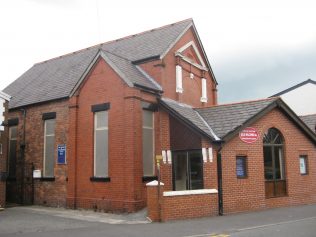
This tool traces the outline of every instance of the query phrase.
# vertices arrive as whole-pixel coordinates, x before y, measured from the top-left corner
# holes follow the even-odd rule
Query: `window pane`
[[[236,158],[236,174],[237,178],[245,178],[247,176],[246,165],[246,157],[238,156]]]
[[[143,127],[148,127],[152,128],[153,126],[153,112],[145,110],[143,110]]]
[[[9,145],[9,176],[11,177],[15,177],[16,175],[16,153],[17,141],[15,140],[10,140]]]
[[[108,130],[103,129],[105,130],[96,130],[95,133],[95,173],[95,177],[108,177]]]
[[[144,176],[150,176],[154,174],[154,164],[153,166],[154,155],[153,148],[154,150],[153,137],[153,129],[147,129],[143,128],[143,172]]]
[[[9,131],[10,135],[10,139],[16,139],[17,137],[17,126],[13,126],[15,127],[10,127],[10,133]]]
[[[101,128],[108,127],[108,112],[106,111],[100,111],[102,112],[97,112],[95,113],[96,117],[96,128]]]
[[[53,177],[54,175],[54,163],[55,165],[54,157],[55,147],[54,149],[55,141],[55,119],[48,119],[50,120],[45,120],[45,132],[44,137],[45,135],[44,155],[44,172],[43,172],[45,177]]]
[[[49,120],[45,120],[46,131],[46,135],[50,135],[54,134],[55,130],[55,119],[51,119]]]
[[[54,175],[54,150],[55,137],[53,136],[46,136],[45,151],[45,159],[44,166],[45,164],[44,171],[44,176],[47,177],[53,177]]]
[[[189,168],[190,174],[190,189],[203,189],[203,169],[202,156],[201,152],[191,152],[189,153],[190,165],[190,170]]]
[[[173,161],[174,175],[175,190],[178,191],[183,190],[187,190],[187,154],[185,153],[175,153]]]
[[[306,159],[306,157],[301,156],[300,159],[300,174],[307,174],[307,167],[306,162],[307,164]]]
[[[282,157],[281,148],[277,147],[274,147],[275,159],[275,179],[283,179],[283,173],[284,175],[283,166],[283,161]]]
[[[268,180],[273,180],[273,174],[272,157],[272,152],[271,147],[264,147],[264,167],[265,179]]]

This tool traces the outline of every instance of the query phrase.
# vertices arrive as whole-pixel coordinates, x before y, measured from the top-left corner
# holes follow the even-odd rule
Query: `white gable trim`
[[[0,92],[0,98],[1,98],[7,101],[10,101],[11,98],[12,97],[7,94],[1,91]]]
[[[183,51],[184,51],[190,47],[192,46],[198,58],[200,63],[202,66],[202,67],[206,68],[205,62],[204,61],[199,52],[197,47],[193,41],[190,41],[179,49],[177,50],[176,55],[181,54],[182,56]],[[188,57],[183,56],[183,58],[189,59],[191,61]]]
[[[187,57],[186,57],[179,53],[176,53],[175,56],[179,56],[180,58],[193,66],[194,66],[201,70],[208,71],[208,68],[202,66],[202,65],[195,63],[191,62],[193,61]]]

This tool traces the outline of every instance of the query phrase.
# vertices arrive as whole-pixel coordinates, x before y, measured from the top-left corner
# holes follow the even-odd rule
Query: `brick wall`
[[[104,60],[100,59],[97,63],[75,96],[71,100],[73,104],[71,111],[71,121],[75,124],[77,129],[72,128],[70,135],[71,153],[69,164],[70,165],[68,186],[69,190],[67,199],[69,207],[92,208],[102,211],[125,211],[129,212],[137,210],[145,206],[146,202],[145,188],[142,179],[143,174],[142,161],[142,112],[141,101],[156,102],[156,98],[152,95],[139,90],[128,87],[125,83]],[[94,142],[93,138],[94,128],[94,114],[91,110],[91,105],[110,103],[108,126],[109,126],[109,175],[110,181],[106,182],[96,182],[90,180],[94,173]]]
[[[7,146],[8,131],[8,127],[4,126],[4,131],[0,131],[0,143],[2,146],[2,153],[0,153],[0,206],[3,207],[5,206],[6,194],[6,184],[4,175],[6,174],[7,168],[7,152],[8,144]],[[5,110],[4,114],[5,120],[5,122],[7,117],[8,111],[8,102],[5,102],[4,104]],[[2,177],[1,178],[1,173],[4,176]]]
[[[214,216],[218,214],[218,198],[217,193],[204,193],[194,194],[189,192],[179,195],[181,191],[174,192],[173,191],[171,195],[170,192],[165,192],[164,185],[160,186],[159,195],[159,200],[158,197],[158,185],[153,183],[148,184],[147,191],[148,207],[147,205],[148,217],[153,221],[165,221],[194,218],[210,216]],[[194,190],[197,191],[208,191],[206,190]]]
[[[44,122],[42,119],[42,113],[56,112],[55,139],[55,149],[54,158],[55,162],[54,171],[55,180],[47,181],[40,179],[34,179],[34,203],[39,205],[60,206],[66,206],[67,180],[67,165],[61,165],[57,164],[57,144],[67,144],[68,130],[68,100],[63,100],[61,101],[51,102],[39,105],[26,107],[25,134],[25,163],[33,163],[35,169],[41,170],[42,175],[43,173],[43,163],[44,141]],[[21,162],[20,144],[23,142],[23,121],[24,119],[20,110],[9,111],[9,118],[19,118],[17,144],[17,162]],[[16,189],[18,183],[10,182],[8,193],[8,195],[13,195],[15,191],[17,196],[21,196],[20,189]],[[17,174],[17,180],[21,175]],[[28,199],[30,197],[23,197]]]
[[[282,113],[277,108],[269,113],[251,126],[257,129],[260,135],[260,139],[256,142],[252,144],[243,143],[237,136],[224,145],[222,152],[223,178],[223,191],[224,213],[240,212],[268,208],[293,205],[316,203],[316,194],[314,190],[316,189],[316,151],[315,147],[307,137]],[[263,162],[263,143],[262,139],[264,134],[271,127],[277,128],[284,136],[284,147],[285,169],[288,196],[283,197],[265,199],[264,163]],[[236,179],[236,155],[246,155],[248,164],[248,177],[245,179]],[[308,155],[308,166],[310,171],[308,175],[301,175],[299,168],[299,155]]]
[[[193,41],[197,47],[202,57],[203,57],[202,49],[201,49],[192,28],[188,30],[170,50],[162,60],[158,60],[144,64],[140,65],[147,73],[157,80],[157,81],[163,88],[164,93],[163,96],[177,101],[191,105],[195,107],[205,107],[217,104],[217,92],[216,85],[213,80],[212,75],[210,71],[203,73],[203,71],[197,68],[182,60],[178,61],[175,55],[176,51],[191,41]],[[183,68],[183,93],[176,93],[176,66],[178,62]],[[208,102],[204,103],[200,102],[201,95],[201,78],[203,77],[207,79],[207,88]],[[194,79],[190,79],[190,72],[194,73]],[[206,61],[204,57],[203,59],[206,64]]]

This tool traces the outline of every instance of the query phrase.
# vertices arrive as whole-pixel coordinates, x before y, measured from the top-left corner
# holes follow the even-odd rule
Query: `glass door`
[[[178,191],[181,190],[203,189],[203,170],[202,153],[199,149],[195,151],[191,151],[175,152],[173,154],[173,182],[174,190]]]

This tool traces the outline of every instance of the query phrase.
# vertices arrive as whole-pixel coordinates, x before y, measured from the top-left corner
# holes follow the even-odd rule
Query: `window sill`
[[[143,176],[142,179],[143,182],[147,182],[151,181],[158,180],[158,177],[156,176]]]
[[[45,181],[50,182],[54,182],[55,181],[55,177],[43,177],[38,180],[42,181],[47,182]],[[36,179],[35,177],[34,179]]]
[[[93,182],[110,182],[110,180],[111,182],[110,177],[90,177],[90,181]]]

